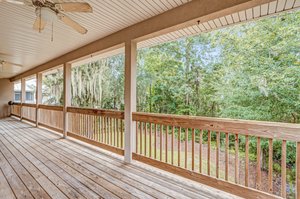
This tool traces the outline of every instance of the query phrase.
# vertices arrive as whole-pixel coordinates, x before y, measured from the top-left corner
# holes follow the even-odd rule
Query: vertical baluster
[[[210,161],[211,147],[211,132],[212,131],[208,130],[208,140],[207,144],[208,148],[207,153],[207,174],[210,175]]]
[[[104,143],[105,143],[104,130],[104,118],[105,117],[101,116],[101,142]]]
[[[185,167],[187,170],[188,164],[187,166],[188,156],[188,128],[186,128],[185,131]]]
[[[180,168],[181,164],[180,154],[181,152],[181,128],[180,126],[178,133],[178,165]]]
[[[105,121],[103,116],[101,116],[101,138],[102,136],[101,141],[103,143],[105,143],[105,137],[104,133]]]
[[[249,185],[249,137],[247,134],[245,137],[245,186],[248,187]]]
[[[166,130],[165,135],[166,133],[165,138],[165,162],[168,163],[168,132],[169,126],[166,126]]]
[[[195,129],[192,129],[192,169],[194,172],[195,168]]]
[[[155,136],[154,141],[154,158],[157,159],[157,124],[155,124],[154,127],[154,138]]]
[[[106,137],[106,144],[109,144],[109,119],[107,116],[106,119],[105,131]]]
[[[87,133],[85,132],[87,132],[86,127],[87,122],[86,121],[86,115],[85,114],[81,115],[83,116],[83,135],[85,138]]]
[[[114,120],[114,146],[117,147],[117,129],[116,131],[117,127],[117,122],[116,124],[117,119],[116,118],[112,119]]]
[[[140,153],[142,156],[143,150],[142,146],[143,144],[143,133],[142,135],[143,129],[143,122],[140,122],[140,133],[139,131],[140,140],[139,144],[140,148]]]
[[[149,135],[149,157],[152,158],[152,123],[150,123],[149,126],[150,130]]]
[[[144,132],[145,130],[144,135],[145,133],[144,140],[144,155],[147,156],[147,123],[145,123],[144,128]]]
[[[139,128],[138,127],[140,123],[141,122],[136,121],[136,152],[138,155],[138,146],[139,142],[138,139],[139,141],[138,136],[139,135],[138,130]]]
[[[105,136],[106,140],[105,138],[105,143],[108,144],[109,143],[108,140],[109,142],[108,129],[108,117],[105,117]]]
[[[238,184],[239,182],[239,139],[238,134],[235,134],[235,183]]]
[[[261,138],[259,137],[257,137],[257,169],[256,167],[257,172],[256,183],[256,187],[259,191],[261,188]]]
[[[199,173],[202,173],[202,159],[203,153],[202,148],[203,136],[203,132],[204,131],[200,130],[199,141]]]
[[[124,123],[123,125],[124,120],[120,120],[120,125],[121,125],[120,129],[121,133],[120,131],[121,137],[121,148],[123,148],[124,144]]]
[[[286,198],[286,140],[283,140],[282,143],[282,148],[281,169],[281,196],[284,198]]]
[[[97,141],[97,137],[95,136],[97,136],[96,131],[96,116],[94,115],[92,115],[92,123],[93,121],[92,126],[92,134],[93,140]]]
[[[108,128],[109,124],[109,122],[108,124],[109,118],[107,117],[105,117],[105,139],[106,137],[105,143],[108,144],[109,144],[109,133],[108,135],[109,129]]]
[[[225,180],[228,181],[228,177],[229,163],[229,133],[226,133],[225,142]]]
[[[82,118],[81,114],[78,114],[79,125],[78,126],[78,134],[81,135],[82,135]]]
[[[162,161],[162,156],[163,146],[162,148],[163,144],[162,145],[163,141],[163,126],[161,123],[160,128],[160,161]]]
[[[171,140],[172,138],[171,143],[171,164],[174,165],[174,126],[172,126],[172,133]]]
[[[268,170],[268,189],[270,193],[273,193],[273,141],[270,137],[269,142],[269,155]]]
[[[120,134],[119,123],[119,119],[116,119],[116,135],[117,137],[116,138],[117,142],[116,140],[117,144],[117,147],[120,148]]]
[[[216,178],[219,178],[219,164],[220,148],[220,132],[216,132]]]
[[[95,123],[96,127],[95,125],[96,137],[96,141],[99,142],[100,142],[99,126],[99,117],[97,114],[95,117]]]
[[[113,145],[113,121],[111,117],[110,118],[110,145]]]

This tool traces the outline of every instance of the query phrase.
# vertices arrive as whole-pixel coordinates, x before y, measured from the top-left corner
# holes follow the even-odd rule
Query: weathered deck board
[[[84,143],[76,142],[72,139],[60,139],[60,135],[43,129],[39,129],[11,118],[0,120],[0,198],[112,198],[222,198],[233,198],[233,196],[218,190],[196,183],[137,162],[129,165],[124,163],[121,157],[88,145]]]

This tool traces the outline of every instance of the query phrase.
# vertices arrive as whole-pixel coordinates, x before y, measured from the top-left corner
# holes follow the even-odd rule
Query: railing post
[[[296,199],[300,199],[300,142],[297,142],[296,151]]]
[[[125,148],[124,146],[125,152],[125,159],[124,159],[126,163],[130,163],[132,160],[132,152],[134,151],[135,147],[135,135],[136,137],[135,130],[135,122],[133,122],[132,117],[132,113],[136,111],[136,72],[137,46],[136,42],[132,41],[129,41],[125,43],[125,113]]]
[[[71,106],[71,64],[69,63],[65,63],[64,66],[64,89],[63,94],[64,98],[63,103],[63,137],[66,138],[68,129],[68,118],[67,107],[70,106]]]
[[[39,121],[39,110],[38,108],[39,104],[42,104],[42,73],[37,73],[36,76],[36,127],[38,127]]]
[[[26,81],[23,77],[21,80],[21,100],[20,107],[21,105],[20,110],[20,120],[24,119],[23,118],[23,103],[25,103],[26,99]]]

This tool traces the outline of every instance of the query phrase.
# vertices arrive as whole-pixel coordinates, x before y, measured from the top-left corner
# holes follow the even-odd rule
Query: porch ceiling
[[[47,25],[42,33],[35,32],[32,28],[33,23],[35,19],[35,15],[34,8],[26,6],[12,4],[4,2],[0,3],[0,55],[0,60],[2,60],[24,65],[21,69],[16,68],[12,73],[0,72],[0,78],[9,78],[50,60],[65,53],[73,50],[98,39],[137,23],[188,2],[192,0],[102,0],[86,0],[93,8],[93,13],[83,14],[68,13],[67,15],[88,29],[87,35],[81,35],[66,26],[60,21],[54,22],[54,41],[51,43],[51,25]],[[61,0],[53,0],[56,2],[61,2]],[[65,0],[62,2],[69,2],[70,0]],[[73,2],[79,0],[71,0]]]
[[[95,0],[86,0],[94,7],[94,14],[70,14],[68,15],[86,27],[89,31],[87,35],[81,35],[70,29],[60,22],[54,24],[54,41],[51,43],[51,28],[49,25],[42,34],[32,31],[32,25],[34,18],[33,8],[13,5],[6,3],[1,3],[0,10],[1,21],[0,26],[1,30],[7,30],[0,32],[0,59],[5,59],[12,62],[19,63],[25,65],[22,69],[13,73],[4,73],[0,71],[0,78],[8,78],[13,77],[26,71],[37,66],[96,40],[104,37],[144,20],[191,1],[193,0],[107,0],[101,0],[102,4]],[[264,0],[261,5],[237,12],[233,12],[228,15],[220,15],[208,21],[200,21],[200,24],[190,24],[181,29],[179,28],[172,32],[145,40],[138,43],[138,48],[143,48],[178,39],[179,38],[210,31],[227,26],[247,21],[254,20],[266,16],[271,15],[300,7],[300,0],[282,0],[268,1]],[[125,52],[123,48],[108,51],[99,55],[93,54],[93,57],[88,60],[80,61],[77,64]]]
[[[162,35],[157,37],[146,40],[139,43],[138,46],[140,48],[152,46],[162,43],[193,35],[199,34],[203,32],[207,32],[235,24],[258,19],[269,15],[273,15],[281,12],[300,8],[300,0],[278,0],[267,3],[245,10],[238,12],[233,13],[229,15],[224,16],[205,22],[200,22],[198,26],[198,24],[191,26]]]

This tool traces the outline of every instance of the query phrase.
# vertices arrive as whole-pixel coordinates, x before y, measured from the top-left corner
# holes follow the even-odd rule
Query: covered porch
[[[84,17],[71,16],[88,27],[91,34],[81,37],[59,25],[54,31],[52,22],[52,36],[60,35],[50,42],[27,30],[22,21],[23,16],[19,15],[14,27],[10,29],[11,12],[4,10],[15,9],[21,14],[31,10],[12,6],[11,2],[27,5],[33,3],[39,10],[56,4],[48,1],[7,0],[0,3],[4,4],[0,14],[6,20],[2,28],[10,30],[11,34],[3,34],[0,39],[4,44],[0,55],[11,62],[2,60],[1,65],[21,60],[24,67],[18,71],[0,73],[0,114],[0,151],[0,198],[240,198],[300,198],[300,124],[195,116],[141,112],[137,111],[137,92],[138,50],[181,38],[256,20],[295,10],[300,7],[300,0],[183,0],[129,1],[103,1],[103,5],[97,1],[87,1],[93,6],[96,14]],[[123,107],[110,110],[93,106],[81,106],[72,105],[73,84],[77,84],[72,78],[72,69],[76,67],[118,54],[124,54],[124,78],[122,94],[124,98]],[[57,103],[43,103],[43,79],[55,69],[59,69],[62,94]],[[35,80],[34,89],[27,90],[27,81]],[[18,84],[17,101],[14,91],[14,84]],[[86,34],[87,30],[78,28],[81,34]],[[20,32],[26,34],[28,39],[22,39]],[[293,157],[288,156],[292,150]],[[13,101],[8,106],[7,101]]]

